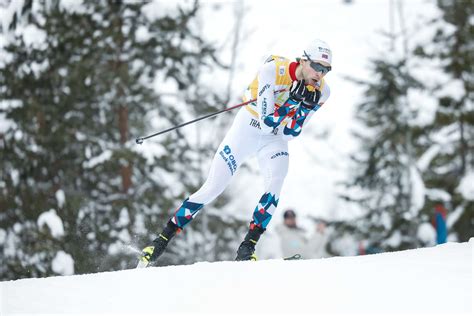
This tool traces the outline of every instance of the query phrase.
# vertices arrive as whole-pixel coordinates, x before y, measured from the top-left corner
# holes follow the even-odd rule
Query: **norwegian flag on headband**
[[[328,55],[326,54],[322,54],[322,58],[327,59],[328,59]]]

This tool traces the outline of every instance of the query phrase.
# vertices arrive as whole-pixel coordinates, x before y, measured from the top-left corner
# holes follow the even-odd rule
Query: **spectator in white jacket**
[[[328,238],[327,229],[326,231],[327,222],[321,219],[316,219],[316,225],[314,233],[311,236],[308,241],[307,248],[307,253],[308,257],[306,258],[316,259],[328,257],[326,250],[326,246]]]
[[[283,257],[290,257],[296,254],[300,254],[303,258],[307,258],[308,255],[307,250],[308,241],[306,237],[306,231],[298,226],[296,220],[296,214],[293,210],[289,209],[284,212],[283,216],[284,220],[282,224],[275,228],[280,238],[280,244]]]

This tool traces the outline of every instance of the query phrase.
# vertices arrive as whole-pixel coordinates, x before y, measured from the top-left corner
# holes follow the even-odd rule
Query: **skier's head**
[[[332,56],[332,51],[327,43],[319,39],[314,39],[309,43],[303,51],[303,53],[299,61],[302,68],[302,73],[303,79],[310,84],[315,85],[319,81],[331,70]]]
[[[304,59],[309,60],[320,63],[326,66],[330,67],[332,63],[332,52],[329,46],[325,41],[318,39],[314,39],[309,43],[303,51],[301,58]]]

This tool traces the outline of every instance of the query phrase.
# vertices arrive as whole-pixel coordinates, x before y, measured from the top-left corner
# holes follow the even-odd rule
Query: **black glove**
[[[305,82],[304,80],[300,80],[295,83],[294,82],[291,88],[290,87],[289,98],[291,99],[297,103],[299,103],[302,101],[303,101],[305,93],[307,92]]]
[[[307,91],[306,92],[304,96],[304,99],[301,105],[307,109],[312,110],[317,106],[321,95],[321,92],[318,90],[313,91],[315,92]]]

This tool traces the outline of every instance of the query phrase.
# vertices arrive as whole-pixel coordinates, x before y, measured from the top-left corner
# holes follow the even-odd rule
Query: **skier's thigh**
[[[288,145],[286,141],[277,141],[270,143],[259,151],[258,155],[258,159],[260,167],[267,181],[272,179],[269,178],[277,179],[284,179],[288,173],[289,161]]]

